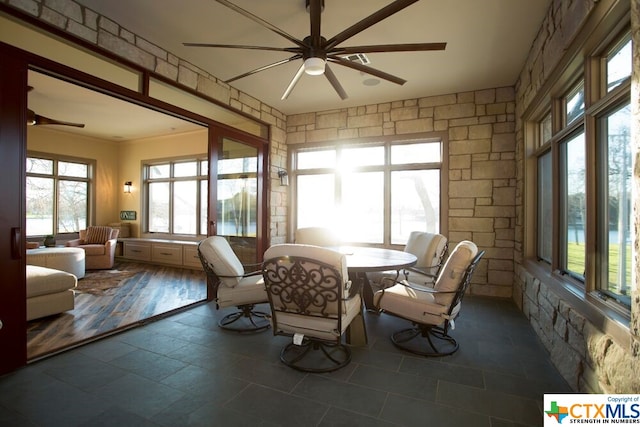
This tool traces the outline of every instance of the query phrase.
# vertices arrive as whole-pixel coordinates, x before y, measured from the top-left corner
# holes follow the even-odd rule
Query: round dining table
[[[373,297],[373,291],[367,276],[366,272],[385,271],[397,271],[398,273],[403,269],[416,265],[417,260],[416,256],[410,253],[398,250],[372,247],[348,246],[342,246],[336,249],[346,255],[346,261],[350,279],[353,283],[359,283],[362,288],[362,296],[366,310],[374,310]],[[367,343],[366,330],[363,317],[359,315],[359,319],[354,319],[347,332],[347,342],[356,345],[363,345]]]

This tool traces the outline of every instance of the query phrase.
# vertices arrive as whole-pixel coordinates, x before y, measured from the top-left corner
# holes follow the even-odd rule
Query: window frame
[[[525,245],[527,257],[536,256],[536,264],[548,272],[572,294],[596,307],[621,322],[629,323],[631,306],[607,295],[600,291],[602,278],[609,276],[606,270],[607,262],[602,259],[608,256],[608,248],[603,247],[602,239],[597,237],[602,228],[600,224],[604,218],[598,202],[602,188],[603,173],[599,164],[598,148],[602,143],[597,121],[626,103],[630,103],[630,75],[610,91],[607,87],[606,64],[610,54],[630,39],[630,31],[627,24],[615,35],[595,47],[591,55],[586,55],[577,69],[564,71],[568,76],[557,76],[557,83],[549,89],[549,95],[526,115],[532,118],[525,121],[528,128],[527,143],[531,148],[528,152],[527,175],[532,178],[529,188],[534,189],[535,197],[526,197],[527,203],[535,203],[535,212],[527,223],[530,230],[524,238],[530,241]],[[585,181],[587,222],[585,232],[585,279],[569,274],[563,268],[561,209],[562,197],[561,187],[562,159],[560,145],[581,129],[585,130],[585,144],[586,176]],[[541,240],[538,198],[538,161],[550,149],[552,153],[553,195],[552,200],[553,205],[552,262],[540,259],[538,245]],[[583,78],[585,107],[583,117],[567,123],[566,100]],[[542,125],[550,110],[552,115],[552,135],[550,141],[542,141]]]
[[[288,149],[291,192],[290,214],[291,219],[288,232],[291,241],[298,224],[297,180],[299,176],[310,175],[329,174],[334,176],[334,199],[337,206],[341,202],[342,177],[339,171],[340,165],[340,151],[346,149],[379,146],[384,146],[384,163],[380,165],[367,165],[355,167],[350,172],[372,172],[379,171],[383,172],[384,187],[383,192],[383,220],[384,224],[383,241],[379,243],[353,242],[344,242],[350,244],[392,248],[402,248],[404,244],[392,243],[391,177],[393,172],[417,170],[439,170],[440,183],[439,190],[439,216],[437,232],[447,236],[448,230],[448,204],[445,199],[448,192],[448,146],[446,132],[434,132],[423,134],[397,135],[384,137],[364,138],[334,141],[329,141],[321,143],[305,143],[293,145]],[[440,162],[396,164],[391,164],[391,146],[420,143],[440,143]],[[301,152],[310,152],[324,150],[336,150],[335,166],[325,168],[319,167],[314,168],[298,169],[297,164],[297,154]]]
[[[92,159],[49,153],[27,150],[26,158],[35,158],[53,161],[53,170],[52,174],[33,173],[26,171],[26,177],[51,178],[54,183],[53,188],[54,192],[53,199],[52,217],[53,225],[53,235],[65,239],[71,239],[79,235],[79,231],[61,233],[58,228],[59,223],[58,219],[59,181],[68,181],[83,182],[87,183],[87,209],[86,214],[87,222],[86,226],[95,224],[95,190],[96,160]],[[59,168],[57,164],[60,162],[79,163],[87,166],[87,178],[62,175],[58,175]],[[26,235],[30,238],[41,238],[45,235]]]
[[[141,195],[141,205],[143,209],[142,220],[142,236],[146,238],[164,238],[185,240],[186,239],[201,239],[207,236],[207,230],[202,230],[203,223],[201,216],[203,212],[201,204],[202,202],[202,181],[208,182],[208,178],[209,174],[208,169],[212,166],[208,164],[209,159],[207,153],[195,155],[145,160],[141,161],[142,188]],[[195,218],[196,234],[174,233],[174,182],[196,181],[195,210]],[[168,232],[160,232],[150,231],[150,209],[149,200],[150,194],[149,185],[153,183],[160,183],[165,182],[169,183],[169,189]],[[175,164],[195,162],[197,170],[196,175],[175,177]],[[150,167],[158,165],[169,165],[169,177],[150,178]],[[207,170],[203,171],[203,163],[207,163]]]

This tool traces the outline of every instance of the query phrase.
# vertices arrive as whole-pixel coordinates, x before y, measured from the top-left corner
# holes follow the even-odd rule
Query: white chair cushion
[[[443,292],[448,292],[454,291],[458,288],[461,279],[469,265],[478,252],[477,246],[472,241],[461,241],[455,248],[448,258],[435,283],[434,289]],[[435,297],[436,302],[446,306],[453,300],[454,293],[438,294]]]
[[[220,277],[221,283],[228,287],[234,287],[239,284],[244,274],[244,268],[241,262],[233,251],[227,240],[223,237],[219,236],[212,236],[203,240],[199,245],[199,249],[214,271],[219,276],[234,276],[232,277]]]
[[[30,265],[26,265],[26,294],[28,298],[55,293],[62,292],[75,288],[77,285],[77,279],[75,275],[62,271],[45,267]]]
[[[216,301],[220,308],[231,306],[238,306],[248,304],[255,304],[269,301],[265,288],[263,278],[261,274],[243,277],[235,287],[219,286]]]
[[[436,266],[443,251],[446,244],[447,240],[443,235],[424,232],[414,231],[410,235],[405,247],[404,251],[413,254],[417,257],[416,267],[432,267]]]
[[[387,312],[395,314],[407,319],[423,324],[440,325],[446,318],[445,316],[448,310],[448,306],[442,305],[436,302],[433,294],[426,292],[419,292],[401,284],[397,284],[383,291],[379,291],[374,294],[374,305]],[[459,303],[452,313],[452,317],[455,317],[461,307]]]

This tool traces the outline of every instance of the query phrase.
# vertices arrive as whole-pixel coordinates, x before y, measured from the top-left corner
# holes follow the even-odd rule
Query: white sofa
[[[27,320],[31,320],[55,314],[74,309],[74,294],[73,290],[77,285],[77,279],[75,275],[62,271],[45,267],[32,265],[27,265],[26,268]]]

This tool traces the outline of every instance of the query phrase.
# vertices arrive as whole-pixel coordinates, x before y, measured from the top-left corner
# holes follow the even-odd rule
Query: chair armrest
[[[84,244],[84,240],[80,239],[75,239],[66,242],[65,246],[70,247],[76,247]]]
[[[117,239],[110,239],[109,241],[108,239],[106,243],[105,241],[105,245],[107,248],[114,247],[117,245]]]

